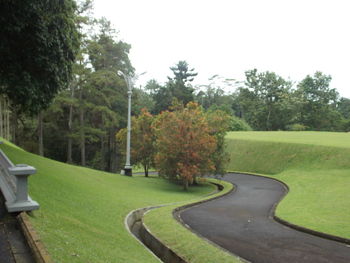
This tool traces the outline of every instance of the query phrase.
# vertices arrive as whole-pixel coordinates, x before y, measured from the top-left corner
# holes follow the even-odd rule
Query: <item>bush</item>
[[[252,129],[247,122],[243,119],[239,118],[235,116],[231,116],[230,126],[229,130],[232,131],[252,131]]]
[[[302,124],[297,123],[289,125],[286,128],[287,130],[292,131],[303,131],[307,130],[307,126],[306,126]]]

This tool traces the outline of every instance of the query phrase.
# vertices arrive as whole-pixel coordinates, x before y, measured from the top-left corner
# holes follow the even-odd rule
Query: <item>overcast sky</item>
[[[110,20],[119,32],[119,38],[132,45],[130,57],[137,73],[148,72],[140,79],[141,83],[152,78],[164,83],[171,74],[169,67],[174,65],[180,60],[185,60],[199,73],[194,84],[205,84],[212,75],[218,74],[226,78],[233,78],[244,81],[244,71],[255,68],[261,71],[273,71],[287,79],[299,81],[308,74],[312,74],[316,71],[321,71],[332,76],[331,87],[337,89],[341,95],[350,98],[350,0],[171,0],[95,0],[95,17],[103,16]]]

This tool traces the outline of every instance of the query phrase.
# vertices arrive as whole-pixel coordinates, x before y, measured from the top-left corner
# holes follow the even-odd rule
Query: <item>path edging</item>
[[[231,172],[229,173],[234,173],[245,174],[249,175],[262,177],[274,180],[282,184],[286,189],[287,190],[278,203],[277,202],[271,211],[272,218],[279,223],[299,231],[309,234],[313,235],[330,240],[346,244],[346,245],[350,245],[350,239],[345,238],[322,232],[314,230],[301,226],[292,223],[281,218],[277,216],[275,212],[276,212],[277,205],[283,200],[290,190],[288,185],[282,181],[276,178],[274,178],[260,174],[256,174],[252,173],[236,171],[237,172]]]
[[[151,207],[146,207],[133,210],[130,212],[128,214],[125,218],[124,223],[126,228],[131,236],[132,236],[146,249],[160,262],[162,262],[158,256],[137,237],[135,235],[132,231],[132,228],[134,224],[138,221],[139,221],[143,222],[141,220],[144,214],[147,210],[153,209],[158,207],[160,206],[149,206]],[[141,224],[141,227],[143,227],[143,224]]]
[[[36,261],[36,262],[41,263],[55,263],[54,262],[41,241],[41,240],[30,222],[28,216],[25,212],[21,212],[17,217],[18,222],[28,244]]]
[[[143,217],[141,219],[141,224],[140,235],[142,240],[146,245],[148,247],[152,250],[152,252],[158,256],[163,262],[180,263],[187,263],[187,261],[178,254],[172,249],[165,244],[157,237],[152,233],[148,227],[144,224]],[[147,210],[144,214],[145,214],[151,210]]]

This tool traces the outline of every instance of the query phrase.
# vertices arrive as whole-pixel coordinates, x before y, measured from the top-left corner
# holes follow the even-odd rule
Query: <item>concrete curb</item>
[[[175,252],[169,247],[166,245],[151,232],[144,223],[142,217],[141,221],[141,225],[140,234],[142,241],[148,247],[164,262],[177,263],[187,263],[187,261]],[[150,211],[149,209],[145,214]]]
[[[18,222],[30,248],[37,263],[54,263],[40,239],[30,222],[28,216],[25,212],[21,212],[17,217]]]
[[[243,172],[229,172],[231,173],[248,174],[246,175],[257,176],[262,177],[274,180],[280,183],[285,187],[286,191],[282,198],[281,198],[279,202],[275,204],[273,208],[270,213],[271,217],[277,222],[286,226],[305,233],[317,236],[323,238],[341,243],[343,243],[347,245],[350,245],[350,239],[345,238],[310,229],[291,223],[275,215],[275,212],[278,204],[279,203],[283,200],[288,193],[289,192],[289,188],[287,184],[282,181],[278,179],[258,174],[249,173]]]
[[[132,229],[135,223],[139,221],[142,222],[142,219],[143,216],[146,211],[153,209],[160,207],[161,206],[157,206],[151,207],[153,206],[149,207],[148,207],[136,209],[129,212],[124,221],[125,227],[128,231],[131,236],[132,236],[160,262],[162,262],[158,256],[147,246],[144,244],[142,240],[133,233]],[[143,223],[141,225],[142,228],[144,226]]]

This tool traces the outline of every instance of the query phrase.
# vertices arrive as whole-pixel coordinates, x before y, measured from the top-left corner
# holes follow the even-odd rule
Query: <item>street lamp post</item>
[[[128,90],[127,95],[128,93],[128,109],[127,128],[127,134],[126,153],[126,161],[124,169],[121,173],[128,176],[132,176],[132,167],[130,163],[130,151],[131,131],[131,102],[132,88],[133,84],[132,79],[130,76],[124,74],[122,71],[118,71],[119,76],[120,74],[124,79],[127,85]]]

